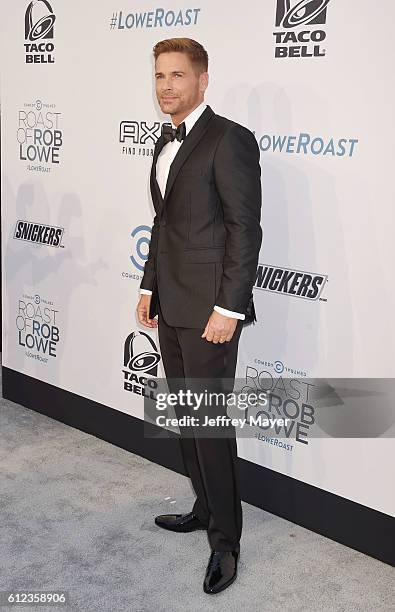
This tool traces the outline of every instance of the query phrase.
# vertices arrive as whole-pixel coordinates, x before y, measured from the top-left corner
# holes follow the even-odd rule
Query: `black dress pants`
[[[240,550],[240,540],[242,528],[242,509],[239,488],[239,478],[237,470],[237,446],[234,426],[227,426],[226,437],[210,437],[199,435],[184,435],[180,426],[180,443],[186,471],[190,478],[196,495],[196,499],[192,511],[207,527],[207,533],[211,549],[221,551]],[[161,353],[169,391],[177,392],[172,380],[187,380],[186,388],[190,388],[190,379],[208,379],[212,381],[218,380],[216,390],[222,390],[221,381],[225,378],[227,386],[231,381],[232,387],[226,386],[227,391],[232,391],[235,374],[239,339],[243,324],[239,319],[232,339],[228,342],[215,344],[200,337],[205,329],[197,329],[169,326],[164,319],[158,300],[158,332]],[[226,406],[209,405],[207,409],[212,417],[226,414]],[[190,407],[174,406],[178,418],[187,413],[197,415]]]

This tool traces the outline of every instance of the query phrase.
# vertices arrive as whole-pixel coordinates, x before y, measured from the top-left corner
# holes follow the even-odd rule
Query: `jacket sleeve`
[[[154,287],[156,279],[156,256],[158,240],[158,215],[156,214],[154,218],[151,234],[148,257],[145,263],[143,278],[140,284],[140,289],[146,289],[152,291]]]
[[[222,206],[224,225],[226,230],[225,251],[223,262],[223,273],[219,290],[215,303],[220,307],[241,313],[245,313],[255,280],[262,240],[262,231],[260,223],[262,197],[261,186],[260,150],[254,135],[250,130],[236,123],[232,123],[221,138],[214,156],[214,178]]]

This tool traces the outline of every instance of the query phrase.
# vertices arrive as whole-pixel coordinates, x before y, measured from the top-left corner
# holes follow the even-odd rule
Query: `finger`
[[[209,323],[208,321],[205,327],[204,331],[201,337],[203,338],[206,337],[207,332],[208,332],[209,327]]]
[[[215,331],[213,335],[213,340],[212,340],[215,344],[219,343],[221,335],[220,336],[221,332],[217,331]]]
[[[206,336],[206,340],[211,342],[213,338],[214,334],[213,330],[209,327],[208,328]]]

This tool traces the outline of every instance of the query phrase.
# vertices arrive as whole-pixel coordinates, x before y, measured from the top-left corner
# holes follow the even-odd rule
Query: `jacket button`
[[[160,223],[161,226],[166,226],[166,221],[165,220],[161,220]]]

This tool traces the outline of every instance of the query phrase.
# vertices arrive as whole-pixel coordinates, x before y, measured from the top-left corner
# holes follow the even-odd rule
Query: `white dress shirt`
[[[164,196],[169,172],[171,164],[179,149],[182,145],[184,141],[179,141],[176,139],[165,144],[158,157],[156,165],[156,178],[163,198]],[[192,128],[194,124],[203,112],[207,106],[204,101],[198,106],[184,119],[186,130],[185,135],[187,135]],[[219,306],[215,305],[214,310],[226,316],[244,320],[245,316],[244,314],[228,310]],[[140,289],[140,294],[152,295],[152,291],[145,289]],[[171,122],[174,129],[177,127]]]

